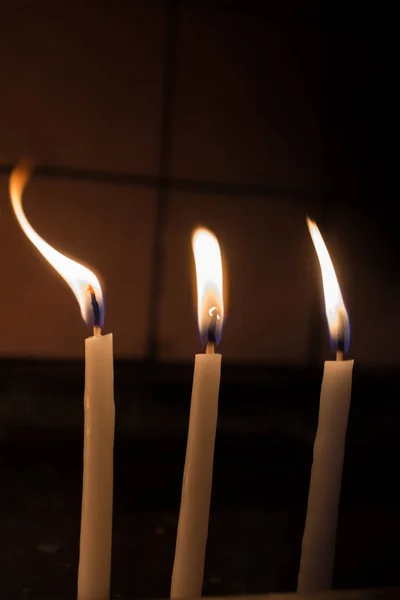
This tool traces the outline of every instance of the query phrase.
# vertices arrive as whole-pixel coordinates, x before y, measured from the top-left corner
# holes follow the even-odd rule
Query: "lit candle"
[[[350,334],[348,316],[330,256],[316,224],[307,218],[308,227],[321,265],[327,319],[329,327],[331,340],[336,350],[336,361],[326,361],[324,371],[321,390],[318,426],[315,440],[306,519],[298,580],[298,591],[305,593],[330,589],[332,585],[338,511],[340,496],[346,434],[351,395],[353,360],[343,361],[343,354],[348,349]]]
[[[113,370],[113,334],[101,335],[104,314],[102,290],[97,277],[89,269],[65,256],[53,248],[39,236],[29,223],[22,208],[22,195],[30,175],[30,169],[25,166],[19,166],[13,172],[10,179],[10,193],[12,206],[20,225],[27,237],[70,286],[78,301],[83,319],[87,322],[93,322],[94,336],[85,340],[85,382],[84,405],[85,418],[84,437],[82,511],[78,583],[78,600],[108,600],[110,591],[112,527],[113,477],[114,411]]]
[[[219,244],[214,235],[207,230],[199,229],[194,233],[192,242],[196,269],[198,304],[198,323],[202,340],[206,347],[206,354],[196,354],[195,360],[188,435],[176,545],[171,588],[171,598],[177,598],[201,596],[203,582],[204,566],[208,529],[211,493],[214,450],[217,420],[221,365],[221,354],[215,354],[215,348],[221,336],[223,319],[222,266]]]

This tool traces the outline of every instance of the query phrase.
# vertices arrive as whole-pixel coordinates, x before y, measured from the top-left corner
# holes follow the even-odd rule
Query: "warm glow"
[[[217,239],[211,232],[205,229],[198,229],[193,233],[192,243],[196,269],[198,310],[198,321],[199,329],[202,339],[206,343],[208,340],[208,329],[213,318],[215,325],[215,333],[216,343],[218,343],[221,337],[224,311],[223,302],[223,284],[222,265],[220,249]]]
[[[12,206],[18,221],[25,234],[39,251],[64,279],[71,288],[74,293],[79,304],[83,319],[88,323],[93,322],[93,314],[91,302],[91,296],[88,290],[88,285],[93,287],[100,310],[100,326],[102,326],[103,316],[103,297],[101,287],[97,277],[89,269],[75,261],[63,255],[52,247],[39,236],[29,223],[22,208],[22,196],[26,185],[30,176],[30,167],[23,165],[16,168],[12,173],[10,179],[10,194]]]
[[[322,275],[325,303],[326,314],[332,343],[336,343],[342,337],[346,350],[349,344],[349,320],[346,308],[344,304],[338,281],[336,275],[331,259],[324,241],[320,232],[316,224],[307,217],[307,225],[319,259]]]

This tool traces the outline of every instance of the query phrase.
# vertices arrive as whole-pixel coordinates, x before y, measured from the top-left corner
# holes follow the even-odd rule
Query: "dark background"
[[[82,448],[83,340],[88,334],[71,291],[26,240],[11,212],[7,188],[10,169],[22,157],[31,157],[37,166],[23,205],[37,232],[58,250],[91,266],[104,282],[106,301],[105,329],[115,334],[116,429],[113,597],[168,596],[180,497],[194,352],[202,351],[196,327],[190,236],[198,224],[213,229],[221,243],[227,283],[227,318],[220,347],[223,363],[211,517],[204,590],[209,595],[295,590],[323,363],[331,354],[324,321],[320,273],[305,223],[306,214],[317,220],[331,253],[353,325],[350,356],[356,359],[337,546],[335,587],[399,586],[400,526],[396,475],[399,455],[397,441],[400,354],[397,341],[399,321],[397,268],[399,257],[396,191],[397,128],[394,66],[396,46],[390,14],[336,4],[333,9],[316,2],[173,2],[145,1],[92,4],[17,3],[3,7],[0,25],[0,233],[1,239],[0,428],[2,492],[0,496],[0,584],[4,598],[74,598],[78,556]]]

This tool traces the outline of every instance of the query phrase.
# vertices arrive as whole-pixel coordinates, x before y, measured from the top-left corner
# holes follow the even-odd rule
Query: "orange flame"
[[[349,344],[350,332],[349,318],[342,296],[340,288],[330,255],[320,232],[315,222],[314,222],[307,217],[307,224],[319,261],[321,268],[324,292],[326,315],[330,333],[331,341],[336,342],[341,338],[344,342],[346,350]]]
[[[192,239],[192,244],[195,262],[197,283],[198,321],[199,330],[203,341],[207,342],[207,335],[212,319],[216,344],[218,343],[221,337],[224,316],[222,263],[220,249],[217,239],[214,234],[204,228],[199,228],[194,233]]]
[[[21,164],[15,168],[11,175],[10,180],[9,187],[11,202],[15,215],[23,231],[28,238],[44,257],[55,269],[63,278],[71,288],[79,304],[83,319],[88,323],[92,320],[92,311],[90,294],[88,292],[88,286],[91,286],[98,302],[101,315],[101,325],[103,320],[103,296],[99,280],[93,272],[81,264],[63,255],[51,246],[37,234],[27,219],[22,206],[22,196],[31,174],[31,168],[26,164]]]

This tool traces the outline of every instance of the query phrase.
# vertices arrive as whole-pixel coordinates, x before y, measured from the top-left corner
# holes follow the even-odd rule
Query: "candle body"
[[[321,393],[318,426],[315,440],[306,519],[298,580],[298,591],[305,593],[331,589],[332,582],[337,524],[345,446],[346,434],[351,395],[353,360],[347,361],[329,361],[325,362]]]
[[[195,356],[195,362],[186,455],[174,562],[171,587],[171,598],[201,596],[202,589],[210,507],[214,450],[218,411],[218,400],[221,366],[221,354],[201,354]]]
[[[78,577],[78,600],[108,600],[110,592],[112,530],[114,425],[115,417],[113,373],[113,340],[112,333],[104,336],[92,337],[85,340],[84,450],[83,457],[83,481],[80,550]]]

